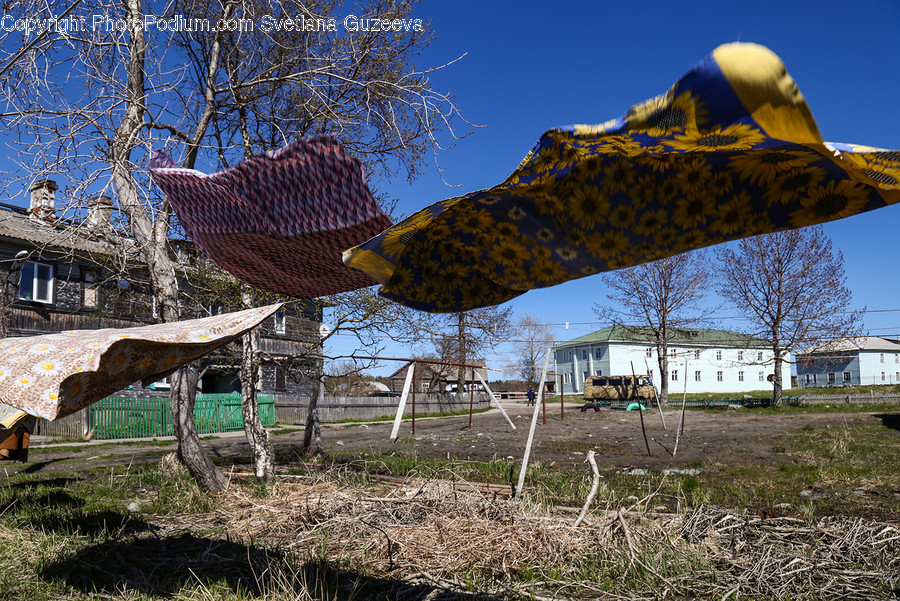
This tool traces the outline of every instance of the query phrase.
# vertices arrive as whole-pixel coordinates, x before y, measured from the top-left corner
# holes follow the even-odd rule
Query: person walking
[[[526,395],[528,400],[528,406],[533,406],[535,403],[536,394],[533,388],[534,387],[530,387]]]

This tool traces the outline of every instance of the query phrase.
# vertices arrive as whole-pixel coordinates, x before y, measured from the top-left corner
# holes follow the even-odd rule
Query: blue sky
[[[740,41],[765,44],[782,58],[809,104],[826,141],[856,143],[892,149],[900,149],[900,2],[893,0],[848,3],[828,1],[590,2],[491,2],[466,0],[457,2],[423,2],[413,16],[429,20],[436,39],[417,61],[420,68],[434,67],[464,57],[432,77],[438,89],[452,92],[464,118],[482,127],[465,129],[470,135],[437,155],[448,187],[433,166],[416,181],[375,182],[381,190],[399,199],[399,211],[405,215],[436,201],[499,183],[513,170],[545,129],[575,123],[599,123],[621,115],[632,105],[664,92],[686,71],[721,43]],[[865,326],[872,334],[900,336],[900,280],[894,271],[900,257],[896,249],[900,207],[892,207],[826,225],[826,232],[845,257],[845,269],[855,306],[881,311],[866,314]],[[558,339],[568,340],[603,327],[592,310],[596,302],[606,302],[606,288],[598,275],[546,289],[531,291],[509,303],[516,315],[530,314],[553,325]],[[487,360],[498,367],[504,356],[515,353],[515,343],[498,344]],[[410,349],[394,346],[392,356],[408,356]],[[741,330],[741,322],[725,320],[721,326]],[[397,364],[387,364],[375,373],[391,372]],[[736,315],[725,306],[720,315]]]

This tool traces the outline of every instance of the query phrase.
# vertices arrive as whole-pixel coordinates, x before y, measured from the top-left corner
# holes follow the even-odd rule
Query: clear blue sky
[[[376,182],[380,188],[399,199],[399,211],[405,215],[441,199],[494,185],[506,178],[546,128],[575,123],[598,123],[623,114],[631,105],[665,92],[681,75],[720,44],[734,41],[759,42],[780,55],[808,102],[826,140],[900,149],[900,1],[886,0],[856,2],[761,0],[750,2],[709,1],[559,2],[532,1],[502,2],[465,0],[456,2],[423,2],[414,16],[428,20],[437,39],[417,61],[420,68],[435,67],[465,55],[461,60],[432,76],[437,88],[453,93],[464,118],[483,127],[468,130],[470,135],[438,156],[448,187],[433,166],[415,182]],[[898,265],[897,237],[900,207],[892,207],[826,225],[826,232],[845,257],[845,267],[855,306],[881,311],[866,314],[865,325],[872,335],[900,336],[900,277],[894,270]],[[592,310],[596,302],[606,302],[606,289],[598,275],[546,289],[531,291],[509,303],[517,315],[530,314],[553,325],[560,340],[572,339],[602,327]],[[498,345],[487,361],[499,367],[502,355],[515,353],[514,342]],[[721,326],[740,330],[741,322],[724,321]],[[408,356],[408,349],[394,347],[394,356]],[[375,373],[391,372],[398,365],[387,364]],[[721,316],[736,314],[724,308]]]

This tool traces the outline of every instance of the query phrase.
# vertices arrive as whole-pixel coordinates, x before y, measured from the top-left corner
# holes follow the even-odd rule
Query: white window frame
[[[743,361],[744,359],[744,352],[743,350],[739,350],[737,354],[737,360],[739,361]]]
[[[724,379],[724,375],[723,371],[717,371],[717,380],[718,382],[722,382]]]
[[[763,382],[765,381],[765,375],[764,371],[759,371],[758,374],[758,381]]]
[[[843,372],[843,382],[851,382],[852,380],[852,376],[851,372],[847,371]]]
[[[695,382],[701,382],[701,371],[699,370],[695,370],[695,375],[694,373],[695,378]]]
[[[594,357],[596,359],[602,359],[602,347],[597,347],[595,348]]]
[[[53,265],[31,261],[27,261],[23,265],[20,271],[20,279],[18,289],[18,299],[47,304],[51,304],[54,302],[55,272]],[[35,298],[38,287],[38,283],[42,281],[39,277],[39,272],[42,267],[49,270],[49,278],[47,281],[47,298]],[[22,284],[25,280],[25,270],[27,265],[31,265],[33,274],[31,284],[32,298],[28,298],[22,295]]]
[[[743,382],[744,380],[744,371],[738,371],[738,380],[739,382]]]
[[[652,358],[653,347],[647,347],[645,353],[645,357],[648,358]]]
[[[828,372],[827,377],[827,382],[830,383],[836,383],[836,373],[834,372]]]
[[[700,360],[701,356],[701,352],[699,349],[695,349],[694,354],[694,360]]]
[[[758,351],[757,356],[757,361],[763,361],[763,353],[762,351]]]
[[[885,363],[885,355],[884,353],[880,353],[880,363]]]
[[[722,359],[722,350],[717,350],[716,353],[716,360],[721,361]]]
[[[276,310],[273,316],[274,318],[274,332],[277,334],[286,334],[286,316],[284,308]]]
[[[672,381],[678,381],[678,371],[676,368],[675,370],[671,370],[670,375],[671,382]]]

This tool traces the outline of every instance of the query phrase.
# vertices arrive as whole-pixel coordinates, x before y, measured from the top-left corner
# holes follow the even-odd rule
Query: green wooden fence
[[[94,432],[93,439],[111,439],[174,436],[170,398],[135,398],[110,396],[89,407],[87,417],[89,426]],[[194,420],[199,434],[243,430],[243,420],[240,395],[236,393],[226,394],[196,394]],[[258,395],[258,405],[263,426],[274,426],[274,397],[266,395]]]

